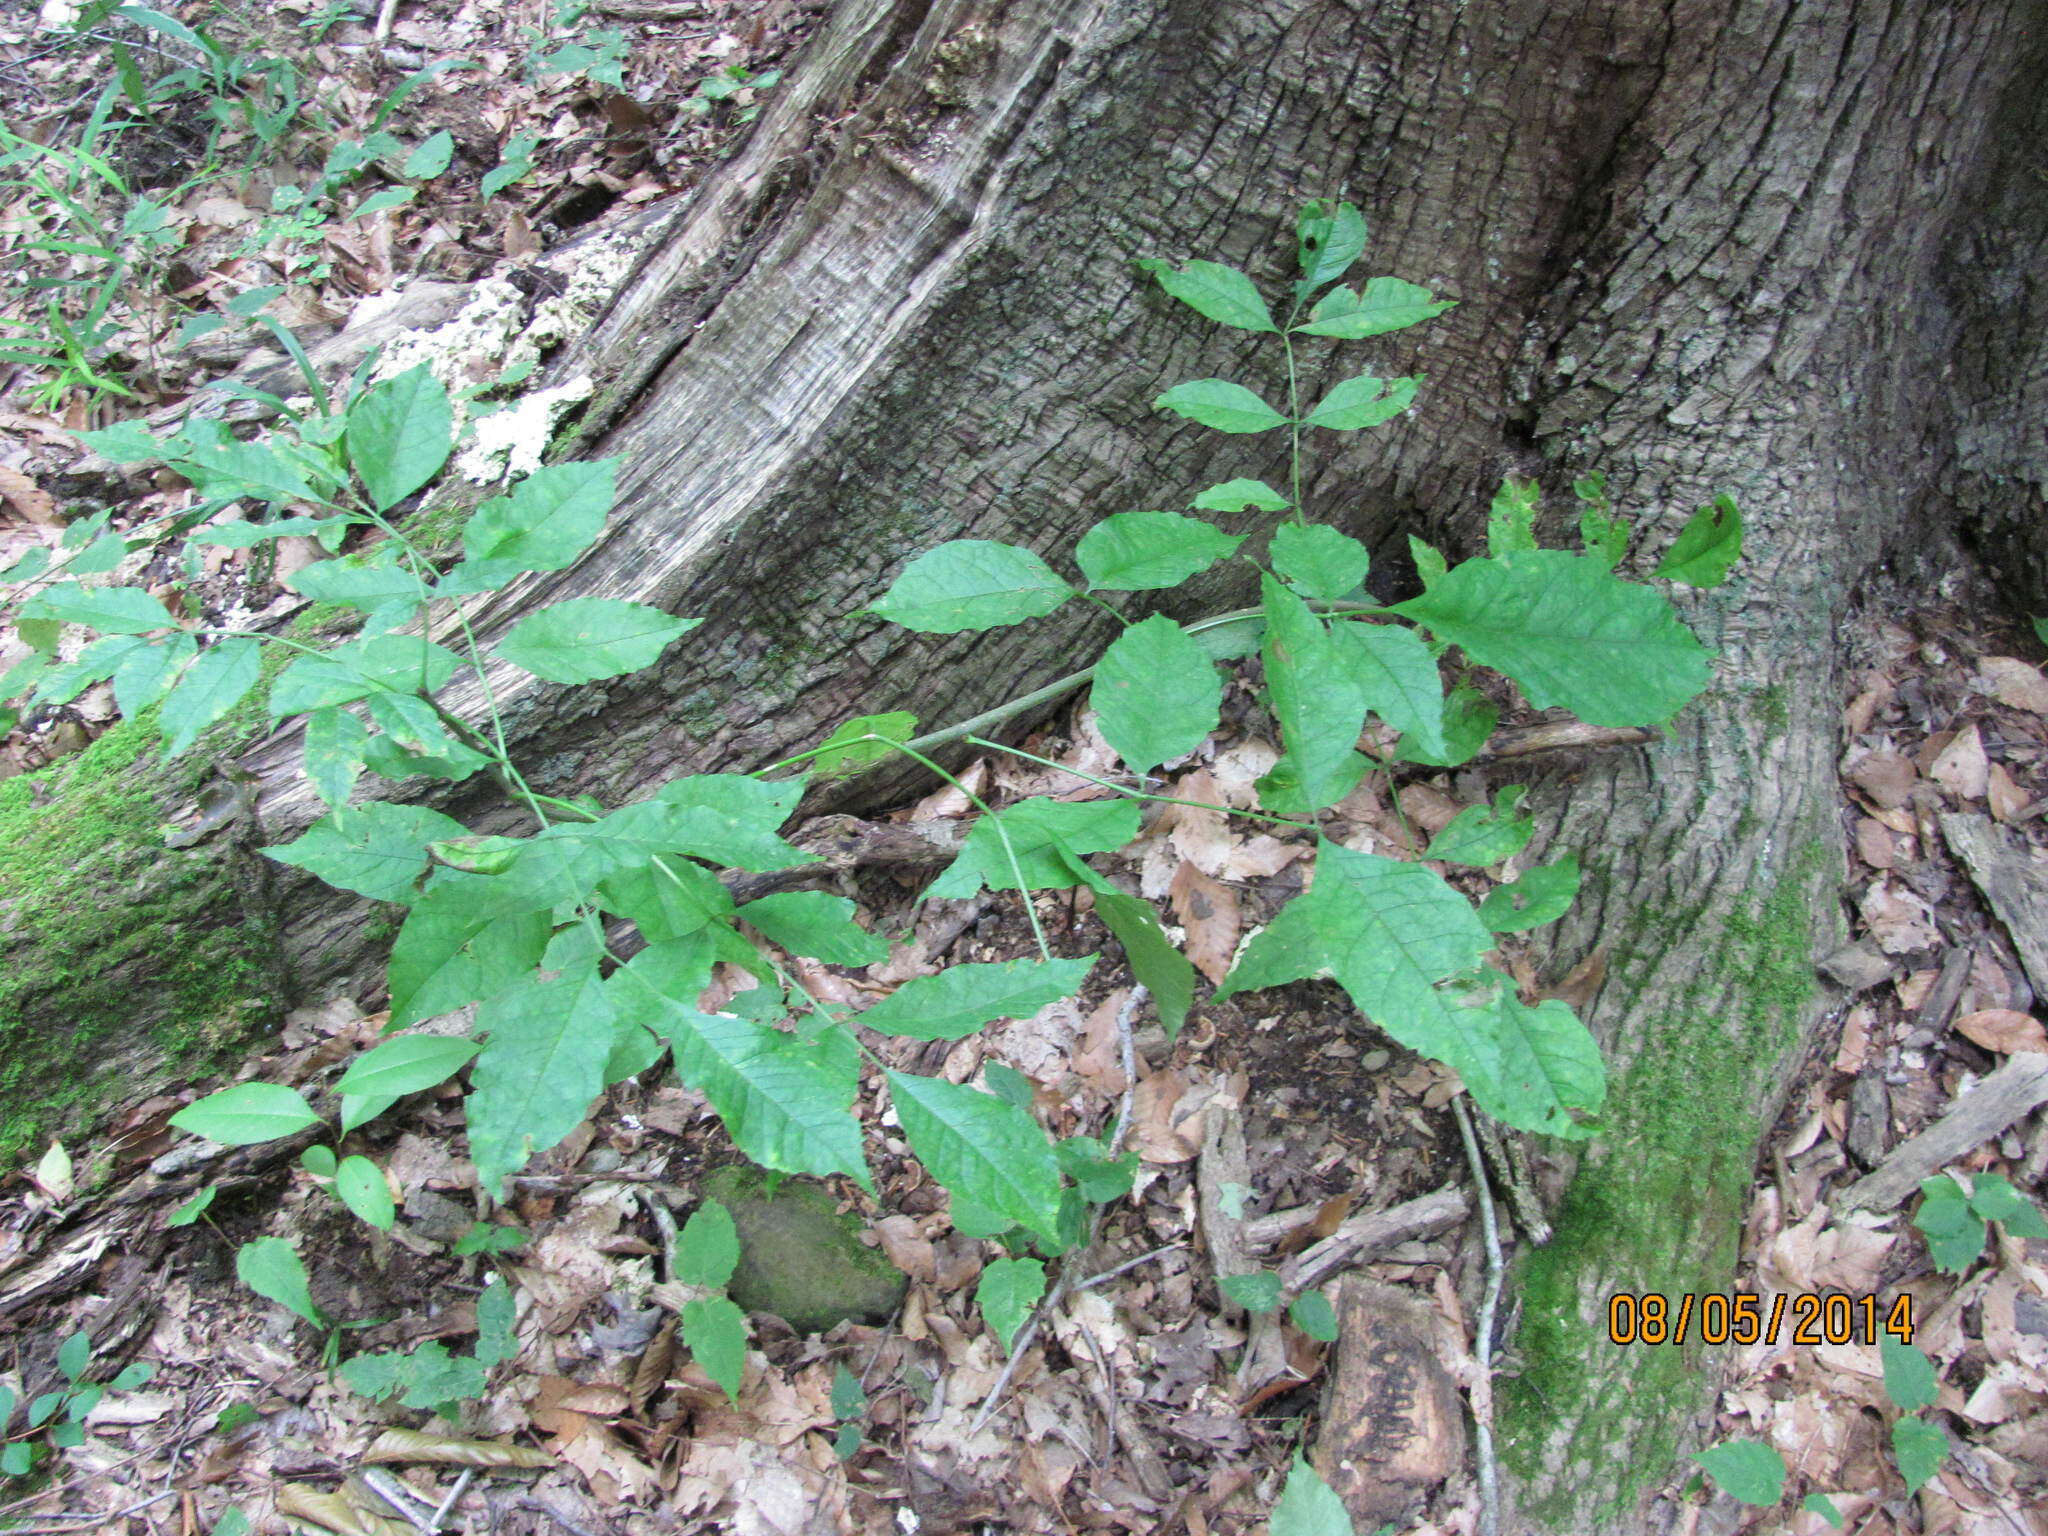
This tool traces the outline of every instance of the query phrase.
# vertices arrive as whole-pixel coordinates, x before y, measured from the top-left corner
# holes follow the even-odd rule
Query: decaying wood
[[[1358,1530],[1376,1530],[1381,1522],[1408,1518],[1433,1488],[1461,1472],[1467,1432],[1457,1387],[1440,1358],[1435,1317],[1430,1304],[1411,1290],[1352,1273],[1341,1282],[1337,1304],[1339,1330],[1335,1365],[1322,1404],[1323,1427],[1312,1458],[1320,1476],[1341,1497]]]
[[[2048,1055],[2028,1053],[2015,1055],[1957,1099],[1949,1111],[1930,1128],[1896,1147],[1879,1167],[1849,1187],[1835,1202],[1840,1209],[1890,1210],[1914,1193],[1921,1181],[2005,1129],[2048,1100]]]
[[[2005,927],[2037,996],[2048,997],[2048,871],[1985,815],[1947,813],[1939,819],[1945,841],[1962,862],[1997,919]]]
[[[1471,1206],[1464,1188],[1450,1185],[1397,1206],[1356,1216],[1346,1221],[1334,1234],[1280,1266],[1284,1294],[1292,1295],[1320,1286],[1330,1275],[1405,1241],[1436,1235],[1464,1220]]]

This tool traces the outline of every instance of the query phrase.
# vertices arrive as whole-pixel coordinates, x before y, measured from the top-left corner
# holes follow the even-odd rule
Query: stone
[[[768,1175],[749,1166],[731,1165],[714,1171],[703,1184],[704,1198],[720,1202],[732,1213],[742,1254],[726,1291],[740,1308],[777,1314],[800,1333],[824,1332],[848,1319],[878,1323],[893,1314],[902,1301],[908,1279],[879,1251],[860,1242],[863,1223],[851,1213],[842,1214],[828,1186],[814,1179],[785,1176],[771,1194]]]
[[[1830,954],[1820,961],[1816,969],[1828,979],[1853,992],[1861,992],[1881,984],[1892,977],[1893,967],[1889,962],[1865,946],[1849,945]]]

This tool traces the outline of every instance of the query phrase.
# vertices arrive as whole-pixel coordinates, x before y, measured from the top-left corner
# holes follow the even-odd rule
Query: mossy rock
[[[704,1181],[703,1197],[723,1204],[733,1216],[742,1249],[739,1264],[727,1288],[732,1299],[745,1310],[774,1313],[802,1333],[823,1332],[845,1320],[880,1321],[892,1314],[902,1301],[908,1279],[879,1251],[859,1241],[863,1225],[853,1214],[838,1212],[836,1199],[822,1182],[787,1176],[770,1194],[769,1177],[752,1167],[732,1165],[717,1170]]]

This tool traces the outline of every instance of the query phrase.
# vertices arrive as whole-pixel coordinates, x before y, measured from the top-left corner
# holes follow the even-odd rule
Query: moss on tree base
[[[0,782],[0,1164],[17,1160],[43,1138],[74,1131],[117,1103],[139,1099],[173,1077],[203,1074],[228,1060],[280,1013],[275,922],[256,898],[261,876],[251,854],[227,833],[177,851],[164,844],[165,820],[200,789],[209,770],[199,753],[161,764],[158,732],[148,718],[116,726],[81,753],[42,771]]]

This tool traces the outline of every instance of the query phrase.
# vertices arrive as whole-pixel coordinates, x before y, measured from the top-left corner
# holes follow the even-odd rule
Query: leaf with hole
[[[1743,536],[1742,514],[1732,498],[1723,494],[1695,512],[1656,569],[1655,575],[1695,587],[1710,588],[1722,584],[1742,554]]]

